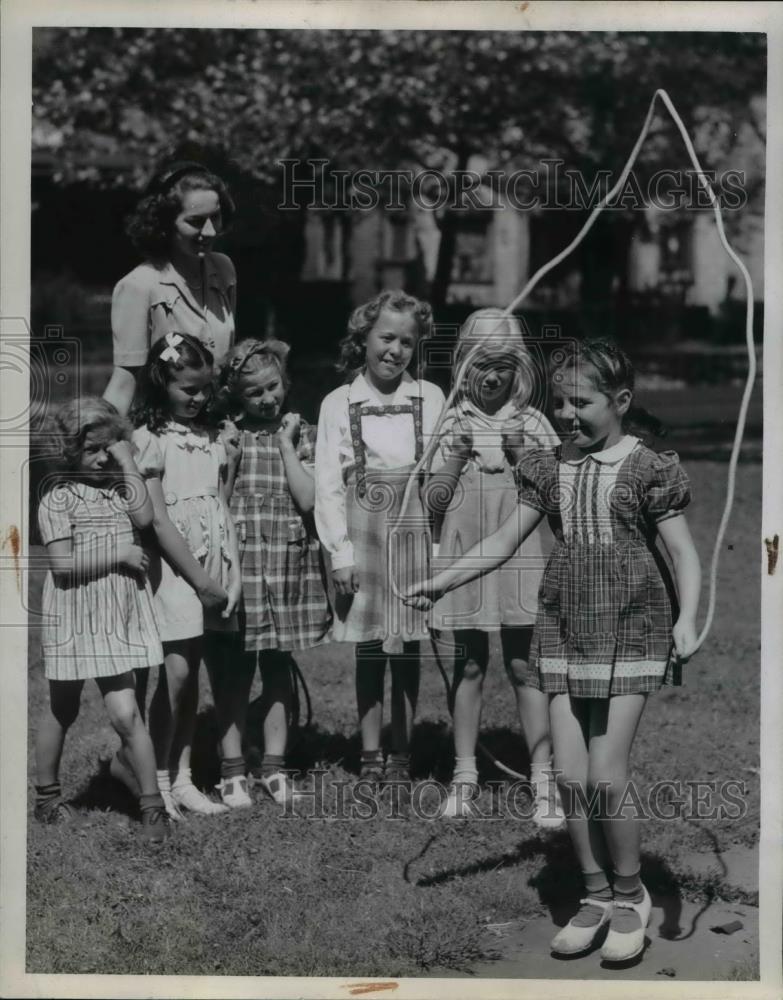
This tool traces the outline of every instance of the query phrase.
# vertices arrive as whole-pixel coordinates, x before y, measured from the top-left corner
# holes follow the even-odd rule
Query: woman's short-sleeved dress
[[[136,463],[143,476],[160,478],[169,518],[186,541],[191,552],[211,578],[227,587],[231,559],[227,546],[227,530],[225,510],[219,496],[221,469],[227,461],[225,449],[216,432],[170,421],[160,432],[153,433],[146,427],[136,428],[132,440],[138,451]],[[236,618],[222,619],[218,611],[204,609],[195,591],[164,556],[152,566],[150,572],[161,638],[166,642],[201,636],[205,630],[216,631],[236,630]]]
[[[577,460],[563,461],[561,450],[532,452],[519,466],[519,501],[548,516],[556,540],[540,585],[537,617],[531,648],[532,683],[546,692],[598,698],[656,690],[664,683],[675,683],[671,659],[673,607],[677,607],[674,583],[662,554],[655,546],[658,522],[681,513],[690,501],[689,484],[675,452],[656,453],[628,434],[609,449]]]
[[[204,342],[214,356],[215,365],[219,366],[233,343],[235,335],[236,278],[233,264],[227,255],[211,252],[204,255],[202,266],[202,279],[198,288],[192,287],[170,262],[156,263],[146,261],[124,276],[114,288],[112,299],[113,362],[116,366],[137,367],[145,364],[150,346],[170,332],[190,334]]]
[[[240,427],[240,459],[230,503],[231,514],[236,527],[242,573],[243,594],[240,619],[245,650],[252,651],[275,649],[290,651],[311,647],[327,640],[332,620],[323,558],[312,515],[303,516],[291,495],[282,459],[274,434],[267,431],[254,431]],[[303,421],[300,426],[297,454],[303,465],[313,465],[316,429]]]
[[[143,575],[119,566],[96,577],[78,580],[56,579],[49,570],[45,577],[42,604],[42,645],[46,678],[55,681],[72,681],[119,675],[134,669],[142,669],[162,663],[163,657],[149,581]],[[79,482],[61,483],[42,497],[38,512],[38,523],[44,544],[70,537],[74,550],[118,553],[121,546],[131,543],[140,545],[139,534],[127,513],[128,499],[115,489],[105,489]]]

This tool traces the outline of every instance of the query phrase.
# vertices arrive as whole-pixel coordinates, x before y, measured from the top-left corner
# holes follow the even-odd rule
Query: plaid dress
[[[42,604],[42,645],[46,679],[58,681],[72,681],[119,675],[131,670],[158,665],[163,659],[150,584],[145,577],[125,567],[118,566],[97,577],[73,580],[56,579],[49,570],[45,577]],[[38,522],[44,544],[70,537],[74,551],[83,550],[119,552],[119,547],[129,542],[139,545],[139,533],[129,518],[125,500],[119,491],[99,488],[85,483],[71,482],[58,485],[43,496],[38,510]]]
[[[311,515],[303,516],[296,505],[289,488],[283,462],[274,434],[267,431],[252,431],[242,428],[240,432],[241,455],[230,504],[238,538],[243,588],[240,622],[246,651],[273,649],[290,651],[312,647],[327,639],[331,623],[325,571],[320,545]],[[313,461],[315,439],[314,428],[302,420],[296,454],[305,466]]]
[[[556,539],[539,590],[539,608],[531,648],[532,685],[548,693],[568,692],[575,697],[603,698],[613,695],[649,692],[674,681],[671,673],[672,617],[676,601],[673,581],[660,552],[655,548],[658,522],[681,513],[690,501],[689,485],[675,452],[656,453],[628,435],[610,449],[575,461],[563,461],[560,450],[532,452],[519,466],[519,501],[547,515]]]

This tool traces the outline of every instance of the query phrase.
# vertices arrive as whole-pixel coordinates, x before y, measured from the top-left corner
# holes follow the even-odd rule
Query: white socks
[[[453,778],[453,783],[463,783],[478,784],[478,776],[476,760],[476,756],[456,756],[455,761],[455,766]]]

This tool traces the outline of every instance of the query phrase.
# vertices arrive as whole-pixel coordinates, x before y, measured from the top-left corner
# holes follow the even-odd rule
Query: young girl
[[[260,777],[261,788],[279,804],[294,798],[296,793],[284,770],[289,716],[292,708],[291,651],[315,646],[326,639],[331,623],[323,560],[312,516],[314,501],[313,469],[315,429],[284,407],[289,384],[286,363],[290,347],[278,340],[244,340],[230,352],[221,374],[220,404],[235,418],[238,434],[228,446],[230,508],[238,536],[243,588],[240,622],[242,633],[237,667],[215,673],[213,681],[221,730],[222,762],[221,796],[229,806],[250,805],[241,744],[251,683],[258,663],[263,684],[262,703],[264,751]]]
[[[547,418],[529,405],[535,377],[518,322],[493,308],[472,313],[461,329],[454,362],[455,376],[469,358],[455,401],[442,426],[440,469],[436,461],[428,492],[446,512],[442,523],[438,562],[447,565],[481,539],[491,535],[514,510],[516,497],[513,469],[530,448],[551,448],[559,442]],[[517,708],[530,756],[535,805],[534,822],[543,827],[560,827],[564,820],[554,785],[549,785],[551,749],[547,695],[528,683],[528,659],[537,594],[544,563],[541,531],[535,530],[513,561],[444,597],[434,609],[433,626],[454,630],[454,737],[456,761],[454,777],[441,815],[448,817],[470,815],[470,798],[479,792],[475,752],[479,731],[483,684],[488,664],[490,632],[499,630],[506,672],[515,692]]]
[[[120,738],[139,788],[144,840],[160,842],[168,833],[163,802],[156,781],[154,751],[136,704],[133,668],[147,668],[160,662],[162,653],[147,575],[148,559],[139,542],[139,531],[152,521],[152,507],[129,446],[130,427],[111,404],[94,397],[83,397],[60,408],[55,428],[66,470],[43,496],[37,516],[50,567],[44,582],[42,647],[51,700],[36,737],[37,776],[35,818],[46,823],[72,819],[72,809],[63,801],[58,771],[66,734],[77,717],[84,680],[94,678],[103,697],[108,716]]]
[[[384,777],[384,761],[380,742],[386,662],[390,661],[392,681],[392,752],[385,766],[387,780],[409,779],[409,749],[419,684],[418,640],[428,635],[425,615],[406,609],[390,592],[390,572],[396,572],[398,580],[417,578],[424,568],[421,560],[429,544],[417,491],[413,489],[406,519],[418,520],[419,530],[406,528],[406,549],[418,548],[421,554],[417,575],[413,566],[390,566],[388,554],[389,529],[399,519],[403,494],[410,469],[422,453],[425,438],[431,434],[445,401],[438,386],[412,377],[407,370],[412,363],[418,342],[431,333],[431,307],[401,292],[386,291],[353,312],[341,348],[340,367],[349,382],[326,396],[320,410],[315,468],[316,488],[315,515],[319,536],[330,557],[336,594],[334,639],[356,643],[356,691],[362,743],[361,776],[374,780]]]
[[[649,692],[672,680],[673,657],[685,662],[695,649],[697,636],[695,621],[700,585],[700,564],[683,512],[689,501],[688,481],[674,452],[656,454],[624,430],[633,397],[634,371],[625,353],[600,341],[560,351],[553,375],[554,410],[564,444],[554,452],[533,451],[520,462],[519,509],[490,537],[432,580],[411,589],[408,599],[418,607],[478,575],[470,560],[481,554],[486,568],[503,563],[546,514],[555,533],[555,544],[542,580],[530,661],[538,684],[549,696],[555,758],[571,839],[584,875],[585,895],[575,916],[553,939],[552,950],[563,955],[588,949],[602,924],[610,923],[601,954],[606,961],[625,961],[642,952],[651,899],[641,881],[638,819],[617,814],[626,788],[631,745]],[[669,580],[653,544],[659,535],[672,559],[680,598],[674,626]],[[587,789],[599,791],[599,815],[586,815],[580,807]],[[607,875],[612,864],[613,886]]]
[[[228,457],[215,429],[206,427],[199,418],[211,394],[214,359],[203,343],[192,335],[171,333],[153,345],[139,380],[138,400],[133,410],[137,428],[132,438],[139,452],[138,465],[144,474],[154,510],[153,526],[163,558],[159,564],[155,603],[166,663],[150,706],[149,723],[157,761],[159,786],[171,818],[181,818],[180,809],[206,814],[226,811],[226,806],[208,799],[191,781],[190,756],[198,702],[198,681],[205,631],[237,629],[234,613],[241,592],[236,537],[226,507],[224,477]],[[174,764],[175,781],[170,780],[170,762]],[[173,746],[176,732],[180,746]]]

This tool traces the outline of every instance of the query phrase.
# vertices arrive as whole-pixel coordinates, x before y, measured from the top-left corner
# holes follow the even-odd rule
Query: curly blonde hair
[[[339,343],[340,352],[336,368],[344,374],[346,383],[351,381],[364,369],[366,353],[365,347],[367,336],[375,324],[382,310],[387,309],[412,315],[416,325],[419,343],[430,336],[432,332],[432,310],[429,304],[401,291],[385,290],[368,302],[356,308],[350,316],[346,335]],[[410,367],[417,368],[416,359]]]
[[[52,418],[50,429],[62,463],[66,470],[73,471],[77,468],[87,434],[92,430],[105,429],[115,436],[117,440],[131,440],[132,427],[129,420],[121,416],[114,406],[103,398],[95,396],[82,396],[61,405]]]

